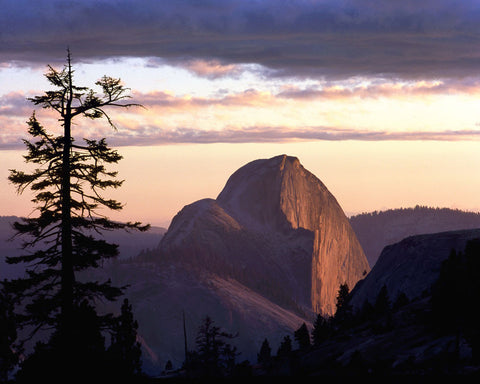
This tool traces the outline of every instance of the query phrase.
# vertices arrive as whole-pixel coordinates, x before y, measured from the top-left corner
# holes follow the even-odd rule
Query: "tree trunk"
[[[73,267],[72,252],[72,232],[71,209],[71,191],[70,168],[71,134],[71,119],[72,121],[71,108],[73,94],[70,59],[70,53],[68,59],[69,81],[70,87],[64,114],[63,118],[64,124],[64,142],[62,164],[62,198],[61,202],[62,222],[62,236],[61,283],[61,322],[59,325],[62,337],[62,342],[66,348],[70,343],[73,330],[73,318],[74,284],[75,280]]]

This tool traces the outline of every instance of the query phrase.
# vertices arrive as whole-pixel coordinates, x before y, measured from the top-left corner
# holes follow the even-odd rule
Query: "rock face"
[[[163,260],[180,261],[196,268],[202,267],[223,277],[233,278],[281,306],[299,312],[321,312],[325,314],[333,314],[335,310],[336,295],[340,284],[347,283],[351,289],[369,270],[368,262],[347,218],[336,200],[321,181],[302,166],[297,158],[283,155],[269,159],[257,160],[242,167],[231,176],[216,200],[208,199],[202,200],[185,207],[174,219],[160,246]]]
[[[395,244],[385,247],[375,265],[369,274],[352,292],[351,304],[355,308],[360,308],[366,300],[373,304],[382,286],[386,286],[391,301],[395,301],[402,291],[410,300],[420,297],[424,291],[429,289],[439,276],[441,264],[449,255],[452,249],[459,251],[463,251],[468,240],[480,237],[480,229],[472,229],[470,230],[453,231],[413,236],[407,238]]]

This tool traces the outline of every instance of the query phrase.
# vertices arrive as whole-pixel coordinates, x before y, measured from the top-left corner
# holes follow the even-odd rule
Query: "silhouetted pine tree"
[[[60,382],[78,380],[89,381],[106,377],[107,373],[106,369],[105,348],[105,339],[101,332],[103,320],[97,315],[95,308],[85,300],[79,304],[74,305],[72,314],[74,318],[73,329],[71,336],[72,348],[68,350],[68,355],[64,357],[65,350],[62,346],[64,342],[62,333],[57,330],[53,333],[48,342],[37,342],[34,352],[22,362],[21,369],[17,375],[18,382],[28,383],[48,378],[48,382]]]
[[[137,340],[137,334],[138,324],[133,315],[132,308],[129,302],[125,297],[121,309],[121,313],[118,317],[114,319],[114,324],[112,328],[112,341],[108,351],[108,357],[113,366],[114,373],[119,376],[133,376],[141,374],[141,345]]]
[[[464,256],[462,252],[457,253],[455,250],[451,250],[448,260],[443,261],[440,271],[439,277],[433,288],[431,301],[435,319],[437,324],[442,328],[449,329],[461,327],[460,314],[464,306],[464,290],[463,285],[465,282],[466,273],[465,268]]]
[[[220,327],[214,325],[214,321],[207,315],[200,325],[196,339],[197,350],[189,355],[189,365],[190,375],[194,376],[211,377],[217,377],[230,375],[234,367],[237,354],[237,348],[226,342],[236,337],[235,335],[222,331]]]
[[[385,284],[384,284],[378,294],[374,305],[374,311],[377,317],[378,316],[382,316],[388,313],[390,309],[390,301],[387,288]]]
[[[271,348],[267,339],[265,339],[262,344],[261,348],[258,354],[257,355],[257,361],[258,363],[263,365],[263,366],[267,367],[271,364],[272,360],[271,352]]]
[[[336,300],[336,311],[334,316],[334,320],[337,325],[341,327],[347,327],[352,317],[352,308],[349,302],[349,288],[347,283],[345,283],[340,285]]]
[[[308,351],[311,346],[310,337],[310,336],[309,332],[305,323],[303,323],[294,333],[295,340],[297,341],[299,349],[302,351]]]
[[[373,312],[374,318],[377,322],[375,329],[379,332],[383,332],[392,328],[392,313],[390,301],[387,288],[385,283],[380,290],[378,294],[374,305],[373,306]]]
[[[292,341],[289,335],[286,335],[283,339],[277,351],[277,354],[274,361],[273,373],[276,375],[292,375],[292,368],[294,365],[294,355],[292,345]]]
[[[109,107],[125,108],[136,105],[124,101],[129,98],[120,80],[105,76],[96,82],[101,93],[75,84],[70,52],[64,69],[60,71],[50,67],[45,76],[54,89],[29,99],[33,103],[51,111],[58,116],[62,134],[56,135],[48,132],[39,122],[34,112],[28,122],[28,131],[33,140],[23,140],[28,150],[24,160],[37,168],[27,172],[11,169],[9,179],[17,188],[19,194],[30,188],[39,216],[26,218],[13,224],[17,235],[24,235],[25,255],[7,258],[8,263],[28,263],[25,276],[8,282],[6,288],[20,304],[19,325],[28,327],[34,333],[41,329],[55,330],[55,347],[60,349],[58,365],[77,364],[71,357],[76,349],[78,327],[84,327],[75,320],[76,313],[85,301],[93,305],[97,299],[116,300],[123,292],[123,288],[113,287],[110,281],[101,282],[80,281],[77,277],[77,272],[99,267],[103,261],[117,256],[119,247],[94,236],[106,231],[116,229],[131,229],[146,230],[149,226],[142,226],[138,223],[120,223],[109,220],[103,213],[102,209],[121,210],[122,206],[118,201],[104,197],[103,191],[122,186],[122,181],[116,179],[117,172],[107,170],[106,165],[116,163],[122,158],[116,151],[109,148],[105,139],[95,140],[84,139],[84,144],[76,142],[73,133],[74,121],[81,117],[92,119],[106,118],[110,126],[115,127],[105,109]],[[112,316],[98,316],[99,327],[108,327]]]
[[[13,311],[14,306],[9,295],[4,290],[3,284],[0,281],[0,383],[7,382],[9,373],[18,362],[18,354],[15,350],[14,343],[17,337],[16,324]]]
[[[337,313],[340,309],[342,309],[346,306],[348,302],[349,288],[347,283],[345,283],[340,285],[336,300],[336,309]]]
[[[288,336],[285,336],[279,347],[277,351],[277,357],[282,358],[287,358],[291,357],[292,351],[292,342],[290,336],[286,335]]]
[[[314,326],[312,330],[312,335],[313,347],[317,347],[330,337],[332,333],[330,322],[330,319],[325,318],[320,314],[318,314],[314,323]]]
[[[169,371],[173,370],[173,365],[171,361],[172,360],[168,360],[166,364],[164,369],[165,371]]]
[[[457,353],[460,338],[464,337],[472,348],[473,361],[477,365],[480,361],[480,315],[476,304],[480,298],[480,239],[475,239],[467,242],[464,252],[457,252],[453,249],[448,259],[442,263],[439,278],[433,287],[431,300],[432,310],[432,316],[434,323],[442,332],[457,334]]]
[[[373,319],[374,309],[372,304],[367,300],[365,300],[362,306],[358,312],[355,315],[356,320],[359,322],[369,321]]]

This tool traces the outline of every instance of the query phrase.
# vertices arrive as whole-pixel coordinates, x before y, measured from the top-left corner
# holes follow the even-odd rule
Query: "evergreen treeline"
[[[440,276],[433,288],[431,300],[432,310],[432,321],[441,334],[447,334],[452,331],[456,333],[455,359],[458,359],[460,341],[464,339],[472,349],[473,364],[480,364],[480,313],[478,306],[480,295],[480,238],[468,242],[463,252],[451,251],[449,258],[442,263]]]
[[[360,214],[351,216],[351,221],[360,220],[368,218],[376,218],[383,217],[387,220],[398,217],[404,217],[408,215],[423,217],[434,216],[438,218],[443,218],[450,219],[456,216],[462,216],[461,220],[468,222],[470,218],[472,223],[477,223],[480,216],[480,213],[476,212],[470,212],[459,209],[443,208],[417,205],[414,207],[390,209],[383,211],[364,212]]]

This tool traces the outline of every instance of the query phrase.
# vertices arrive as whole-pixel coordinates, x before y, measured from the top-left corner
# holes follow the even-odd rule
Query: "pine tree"
[[[265,339],[262,344],[259,352],[257,355],[257,362],[262,365],[266,366],[270,365],[272,360],[271,353],[271,348],[267,339]]]
[[[347,326],[352,317],[352,309],[349,303],[349,288],[347,283],[345,283],[340,285],[340,286],[336,300],[336,311],[334,317],[335,322],[342,327],[346,327]]]
[[[302,351],[306,351],[310,348],[311,344],[310,340],[310,336],[309,332],[305,323],[303,323],[294,333],[295,340],[297,341],[299,348]]]
[[[331,329],[329,319],[325,318],[319,313],[316,318],[312,332],[312,336],[313,346],[317,347],[325,341],[329,337],[331,333]]]
[[[463,336],[472,349],[472,359],[474,364],[478,364],[480,360],[480,317],[477,304],[480,297],[480,239],[473,239],[468,241],[463,252],[451,251],[449,258],[443,261],[438,279],[432,288],[432,295],[431,299],[433,324],[443,332],[456,335],[456,352],[459,353],[460,340]]]
[[[277,351],[277,357],[282,358],[287,358],[291,357],[292,351],[292,343],[291,339],[289,335],[285,336],[279,347]]]
[[[366,299],[365,299],[363,304],[359,311],[358,310],[356,314],[355,315],[356,320],[360,322],[364,322],[372,320],[374,316],[374,309],[372,304]]]
[[[117,179],[117,172],[107,170],[106,165],[117,163],[122,157],[108,146],[105,139],[95,140],[84,139],[84,143],[78,143],[73,136],[74,120],[81,117],[94,120],[104,118],[115,129],[113,122],[107,112],[108,107],[125,108],[137,105],[126,101],[129,97],[120,80],[105,76],[96,82],[102,93],[97,93],[92,89],[75,85],[70,52],[68,52],[66,64],[62,70],[57,70],[50,66],[45,76],[54,89],[29,99],[34,103],[57,114],[63,134],[55,136],[41,125],[34,112],[28,122],[28,131],[33,140],[23,140],[28,150],[24,160],[37,168],[29,172],[11,170],[9,179],[16,187],[19,194],[30,188],[34,195],[33,201],[39,216],[26,218],[13,224],[16,234],[24,236],[25,255],[6,258],[9,263],[28,263],[25,277],[9,281],[6,287],[22,305],[23,311],[19,316],[20,326],[28,326],[32,332],[30,338],[40,329],[54,329],[61,358],[68,359],[74,347],[76,328],[75,313],[84,301],[93,305],[97,299],[115,300],[124,292],[122,287],[113,287],[110,280],[103,282],[80,281],[76,276],[80,271],[99,267],[103,261],[118,256],[118,246],[95,236],[101,236],[102,232],[117,229],[128,229],[147,230],[149,226],[143,226],[139,223],[120,223],[109,220],[103,213],[101,209],[122,210],[121,202],[102,196],[105,190],[121,187],[123,181]],[[108,327],[111,315],[99,316],[100,327]]]
[[[373,311],[374,319],[377,321],[375,329],[378,332],[384,332],[392,329],[393,323],[393,319],[390,301],[387,288],[385,283],[380,290],[377,296],[375,303],[373,307]]]
[[[189,359],[192,366],[195,366],[198,371],[197,375],[210,377],[219,376],[226,376],[231,373],[235,363],[235,359],[237,353],[237,349],[227,342],[237,336],[223,331],[220,327],[216,326],[213,320],[207,315],[200,325],[196,340],[196,344],[197,348],[196,353],[191,354]]]
[[[384,284],[380,290],[377,296],[374,306],[374,311],[377,316],[381,316],[386,314],[389,312],[390,308],[390,301],[387,288],[385,284]]]
[[[109,351],[109,359],[114,363],[117,374],[124,376],[133,376],[141,374],[141,346],[137,339],[137,334],[138,324],[133,315],[132,307],[129,302],[125,297],[121,309],[121,314],[115,320],[112,332],[112,342]]]
[[[168,360],[166,363],[164,370],[167,372],[173,370],[173,362],[172,364],[171,360]]]
[[[347,283],[343,283],[345,284],[341,284],[338,293],[336,300],[336,309],[337,313],[340,309],[345,309],[346,306],[348,302],[349,288]]]
[[[11,371],[18,361],[18,354],[15,350],[14,343],[17,337],[16,325],[13,310],[13,304],[10,297],[4,290],[3,284],[0,281],[0,382],[7,382],[9,372]]]
[[[73,309],[74,329],[71,336],[72,347],[67,351],[63,348],[64,336],[61,331],[55,330],[47,342],[40,341],[35,345],[34,352],[28,355],[21,365],[21,369],[16,377],[18,383],[27,383],[40,381],[53,382],[64,382],[73,380],[84,381],[91,381],[95,379],[105,378],[108,373],[105,356],[105,338],[102,333],[102,319],[98,316],[94,307],[85,300],[79,304],[75,304]]]

